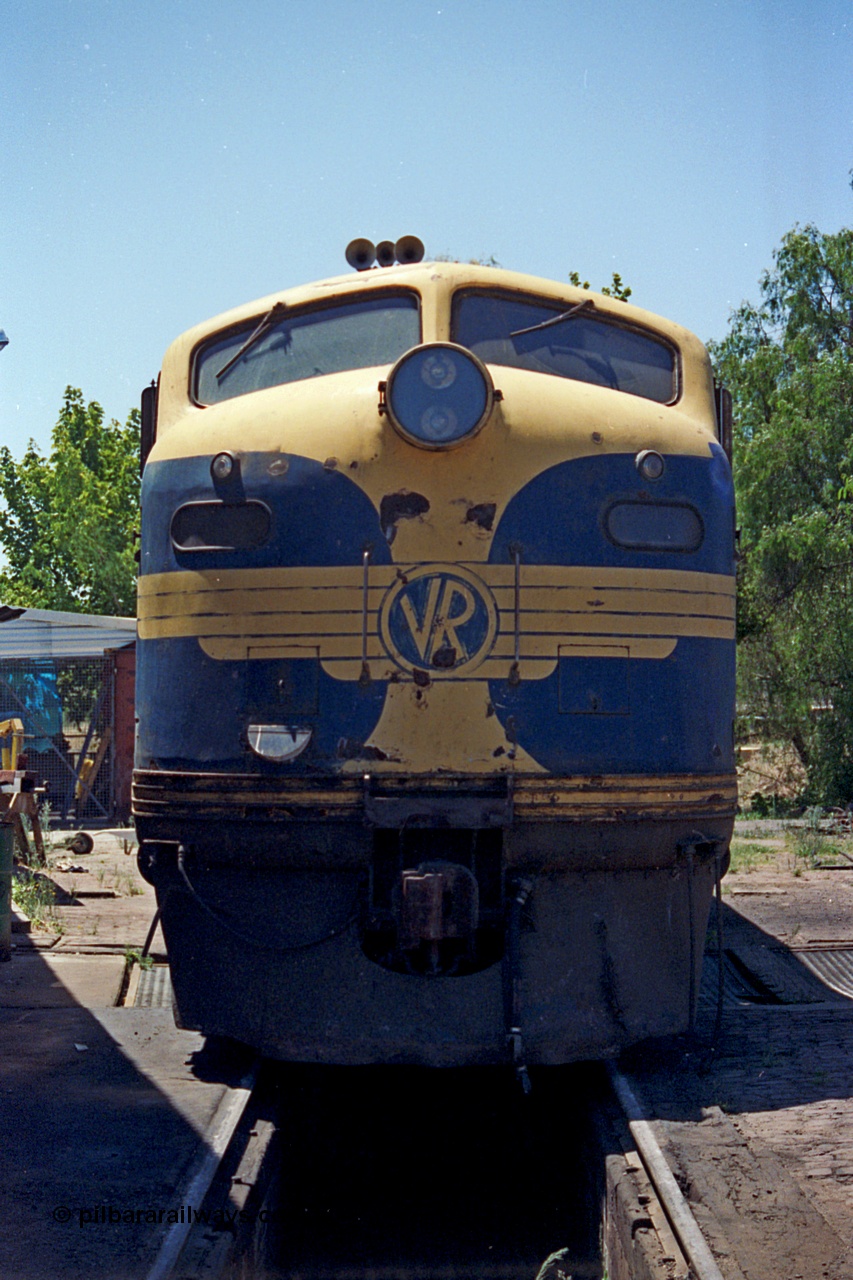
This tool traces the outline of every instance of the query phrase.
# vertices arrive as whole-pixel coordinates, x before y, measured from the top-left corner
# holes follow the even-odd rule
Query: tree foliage
[[[81,391],[67,387],[52,437],[50,454],[46,458],[32,440],[21,461],[16,461],[7,446],[0,447],[0,541],[7,561],[0,574],[0,599],[6,604],[124,616],[135,615],[135,576],[133,535],[139,521],[139,412],[133,409],[124,427],[114,420],[106,422],[102,408],[95,401],[85,404]]]
[[[627,301],[633,290],[623,282],[620,273],[612,272],[611,284],[602,286],[600,292],[617,300]],[[569,281],[573,286],[589,290],[591,286],[589,281],[581,281],[578,271],[571,271],[569,275]]]
[[[734,463],[744,558],[739,579],[739,661],[741,707],[759,718],[767,737],[785,737],[795,745],[808,771],[810,799],[832,804],[853,799],[853,229],[827,235],[809,225],[788,232],[774,256],[774,267],[762,276],[760,304],[745,303],[733,314],[727,338],[711,347],[717,373],[733,393],[735,409]]]

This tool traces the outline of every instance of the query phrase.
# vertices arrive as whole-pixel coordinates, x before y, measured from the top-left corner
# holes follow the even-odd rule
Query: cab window
[[[291,309],[279,303],[267,313],[204,343],[196,352],[193,371],[193,393],[197,403],[208,405],[267,388],[342,371],[391,364],[420,340],[420,313],[418,295],[406,292],[381,291],[356,299],[311,308]]]
[[[597,385],[662,403],[671,403],[677,396],[677,352],[668,342],[644,329],[616,322],[595,312],[592,300],[566,305],[551,299],[538,299],[494,292],[462,291],[455,296],[452,317],[452,339],[478,356],[485,363],[519,368]]]

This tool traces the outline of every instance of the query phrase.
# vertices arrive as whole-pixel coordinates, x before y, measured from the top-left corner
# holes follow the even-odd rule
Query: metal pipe
[[[693,1215],[668,1165],[650,1125],[646,1119],[628,1082],[612,1061],[607,1063],[607,1068],[612,1086],[627,1117],[631,1134],[662,1205],[696,1280],[725,1280]]]
[[[712,1035],[712,1052],[718,1045],[722,1029],[724,994],[724,948],[722,902],[722,854],[718,845],[715,854],[715,914],[717,953],[717,992],[714,1027]]]
[[[514,895],[510,907],[510,913],[506,944],[507,950],[505,960],[505,1014],[507,1025],[507,1044],[517,1078],[525,1095],[531,1092],[531,1084],[525,1058],[521,1027],[521,970],[520,939],[522,912],[533,889],[533,881],[523,878],[516,883]]]
[[[368,547],[363,553],[363,590],[362,613],[362,664],[360,678],[360,683],[364,684],[369,683],[371,678],[367,655],[368,619],[369,566],[371,551]]]
[[[696,1008],[696,947],[694,893],[694,850],[691,844],[687,850],[687,885],[688,907],[689,953],[689,981],[688,985],[689,1013],[689,1029],[691,1036],[695,1030]]]

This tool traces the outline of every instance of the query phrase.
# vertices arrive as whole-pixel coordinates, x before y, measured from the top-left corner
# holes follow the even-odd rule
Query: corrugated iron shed
[[[119,648],[133,642],[136,636],[136,619],[13,607],[0,604],[0,662],[13,659],[99,657],[107,650]]]

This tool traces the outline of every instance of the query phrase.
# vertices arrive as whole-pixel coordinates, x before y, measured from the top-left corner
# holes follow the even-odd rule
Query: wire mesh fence
[[[115,695],[114,662],[110,652],[98,657],[18,659],[0,660],[0,719],[18,717],[24,725],[24,760],[19,759],[18,767],[27,769],[36,775],[36,786],[44,786],[42,815],[54,825],[99,825],[115,821]]]

